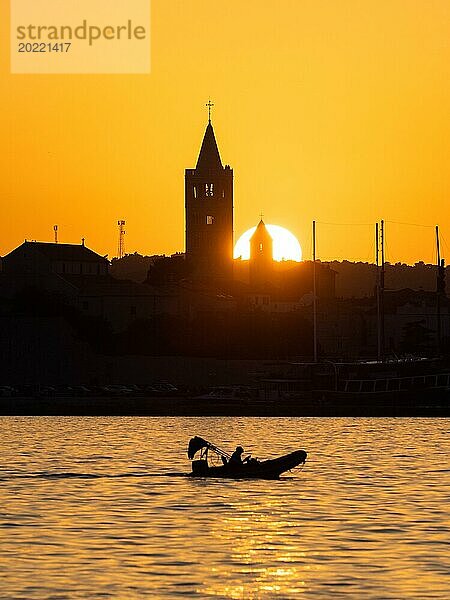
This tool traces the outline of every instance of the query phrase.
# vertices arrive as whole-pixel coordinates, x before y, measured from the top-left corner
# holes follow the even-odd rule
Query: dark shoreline
[[[43,398],[27,397],[5,397],[0,399],[0,416],[181,416],[268,417],[450,417],[450,403],[423,398],[412,402],[394,400],[377,405],[372,403],[332,401],[321,402],[308,400],[270,401],[255,401],[219,403],[208,402],[182,397],[165,398],[161,397],[47,397]]]

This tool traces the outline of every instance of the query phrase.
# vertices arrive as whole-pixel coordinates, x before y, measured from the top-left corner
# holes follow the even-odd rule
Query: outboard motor
[[[198,476],[203,476],[207,474],[209,469],[208,462],[205,460],[195,460],[193,461],[192,462],[192,474]]]

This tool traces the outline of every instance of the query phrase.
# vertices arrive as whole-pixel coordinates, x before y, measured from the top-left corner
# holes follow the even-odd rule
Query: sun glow
[[[270,224],[266,224],[266,227],[273,240],[273,259],[276,261],[291,260],[299,262],[302,260],[302,249],[296,237],[288,230],[280,226]],[[253,227],[242,234],[236,243],[234,249],[234,258],[241,258],[247,261],[250,257],[250,240],[257,227]]]

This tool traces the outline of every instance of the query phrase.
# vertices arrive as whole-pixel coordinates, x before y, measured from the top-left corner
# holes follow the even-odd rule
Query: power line
[[[317,224],[332,226],[352,226],[350,227],[357,226],[368,226],[373,227],[373,223],[348,223],[328,222],[316,221]]]
[[[446,240],[446,239],[442,234],[441,232],[440,234],[441,240],[447,249],[447,251],[449,251],[450,253],[450,247]]]
[[[434,228],[435,226],[436,225],[431,225],[412,223],[404,222],[400,222],[388,220],[384,221],[387,223],[399,225],[410,226],[428,228]]]

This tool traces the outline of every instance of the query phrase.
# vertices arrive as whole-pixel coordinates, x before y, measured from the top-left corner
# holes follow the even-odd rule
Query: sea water
[[[450,599],[450,444],[448,419],[374,418],[7,418],[0,419],[0,597],[20,599],[75,598],[297,598],[422,599]],[[185,453],[189,437],[199,435],[230,451],[239,443],[255,457],[266,458],[305,448],[309,457],[303,470],[287,474],[279,481],[195,479],[184,476],[190,466]]]

